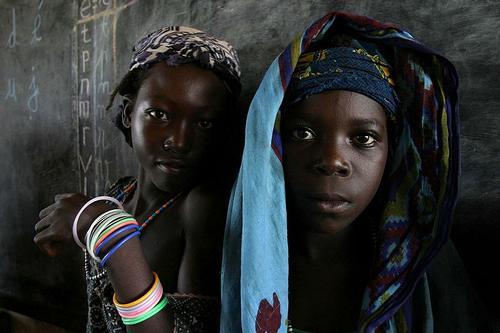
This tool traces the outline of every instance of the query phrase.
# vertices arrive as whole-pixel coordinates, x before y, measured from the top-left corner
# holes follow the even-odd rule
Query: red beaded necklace
[[[141,225],[139,230],[141,231],[157,216],[167,208],[173,205],[173,203],[185,192],[180,192],[173,197],[168,200],[148,217],[147,217]],[[130,194],[132,193],[136,186],[136,181],[133,181],[133,182],[125,187],[123,191],[123,202],[127,199]]]

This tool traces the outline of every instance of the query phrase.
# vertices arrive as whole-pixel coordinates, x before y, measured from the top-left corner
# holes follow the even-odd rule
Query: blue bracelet
[[[102,248],[102,247],[108,243],[117,236],[122,233],[128,230],[134,229],[139,230],[139,227],[134,225],[128,225],[114,232],[109,236],[98,246],[94,252],[95,255],[97,256]]]
[[[99,265],[100,268],[103,268],[106,262],[111,256],[113,254],[122,246],[129,240],[136,236],[139,236],[141,233],[138,231],[136,231],[132,233],[125,237],[121,240],[106,254],[102,260]]]

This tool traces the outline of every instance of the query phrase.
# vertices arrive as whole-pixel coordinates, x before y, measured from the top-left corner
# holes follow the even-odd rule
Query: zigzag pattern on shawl
[[[382,24],[367,18],[341,13],[333,13],[324,17],[308,28],[304,34],[285,49],[278,59],[280,68],[282,89],[286,90],[298,58],[315,41],[322,38],[335,29],[330,29],[335,21],[340,21],[356,34],[369,39],[376,40],[389,46],[398,46],[403,50],[395,56],[399,84],[405,84],[397,89],[415,93],[415,98],[408,99],[419,102],[404,107],[403,120],[407,122],[399,141],[399,156],[394,156],[400,163],[393,166],[388,204],[384,211],[384,218],[380,224],[379,239],[383,239],[374,271],[374,278],[367,289],[368,297],[364,303],[360,319],[360,328],[370,332],[394,315],[410,294],[425,268],[443,244],[448,234],[449,223],[432,223],[443,219],[450,220],[445,209],[453,209],[456,199],[456,179],[458,172],[458,123],[455,91],[457,84],[456,74],[450,63],[422,45],[408,33],[391,24]],[[278,119],[273,132],[272,149],[281,161],[282,152]],[[425,57],[427,62],[431,59],[433,65],[423,69],[420,64],[421,60],[413,57]],[[444,79],[451,83],[447,88],[439,85]],[[411,128],[422,128],[421,132],[409,130]],[[422,52],[420,56],[415,55],[414,51]],[[404,48],[409,48],[414,52],[406,52]],[[418,222],[409,224],[409,220]],[[419,156],[426,156],[422,161]],[[431,67],[437,71],[430,71]]]
[[[397,80],[408,87],[400,87],[400,91],[414,92],[415,96],[406,100],[419,101],[414,105],[403,106],[401,116],[407,125],[400,138],[398,153],[404,155],[395,157],[401,159],[394,173],[389,176],[391,186],[387,205],[383,214],[384,218],[380,227],[380,239],[385,239],[379,250],[374,273],[375,278],[369,286],[370,302],[363,307],[362,320],[368,328],[375,327],[390,318],[406,300],[431,259],[442,245],[448,231],[448,223],[434,223],[443,218],[439,213],[446,204],[446,199],[453,202],[456,198],[456,192],[446,187],[450,178],[456,176],[455,170],[448,170],[449,164],[448,158],[450,153],[449,145],[453,143],[447,132],[447,128],[455,129],[447,121],[447,112],[453,111],[450,102],[445,100],[446,93],[432,83],[442,81],[441,73],[432,72],[430,68],[421,68],[419,56],[413,53],[402,52],[395,57],[402,62],[398,65],[403,71],[395,71],[404,74]],[[439,68],[436,57],[432,56],[433,68]]]

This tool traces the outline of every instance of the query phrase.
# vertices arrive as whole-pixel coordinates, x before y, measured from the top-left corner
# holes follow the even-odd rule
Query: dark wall
[[[248,102],[267,66],[289,41],[313,20],[332,10],[349,10],[399,24],[425,43],[448,57],[456,66],[461,79],[460,96],[462,167],[461,190],[453,236],[481,295],[495,317],[500,313],[495,301],[500,295],[499,288],[492,287],[500,276],[493,273],[494,254],[499,253],[500,226],[494,218],[500,215],[500,130],[500,58],[497,53],[500,42],[500,0],[461,0],[439,1],[421,0],[383,1],[379,0],[339,1],[220,0],[214,1],[176,0],[164,1],[88,0],[70,1],[0,0],[0,305],[76,329],[81,329],[85,314],[83,278],[81,254],[75,249],[59,260],[42,256],[32,241],[38,211],[52,202],[55,193],[81,191],[91,195],[98,194],[119,176],[134,173],[131,152],[111,123],[112,114],[104,111],[110,91],[127,70],[132,44],[147,32],[165,25],[189,25],[226,39],[239,50],[243,74],[243,100]]]

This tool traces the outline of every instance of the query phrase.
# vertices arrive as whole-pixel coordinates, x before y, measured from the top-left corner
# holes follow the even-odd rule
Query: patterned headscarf
[[[341,46],[305,53],[300,56],[294,72],[292,81],[286,92],[285,103],[289,105],[295,102],[327,90],[348,90],[362,94],[375,100],[381,105],[392,115],[397,111],[398,99],[394,88],[395,84],[391,72],[390,66],[382,55],[376,48],[374,44],[365,42],[364,44],[371,46],[369,50],[355,39],[351,39],[350,47]]]
[[[238,94],[241,88],[240,83],[240,71],[238,58],[236,52],[229,43],[211,36],[202,31],[193,28],[180,26],[171,26],[162,28],[151,33],[144,37],[134,46],[132,59],[130,65],[130,72],[137,68],[146,69],[162,60],[172,66],[189,63],[195,63],[201,67],[212,70],[224,80],[228,83],[232,91],[236,89]]]
[[[369,18],[341,13],[330,13],[312,24],[277,57],[267,71],[251,104],[247,120],[245,145],[240,172],[232,193],[228,214],[223,255],[221,332],[285,332],[288,312],[288,255],[287,222],[279,111],[300,55],[318,49],[317,45],[333,38],[337,32],[346,32],[358,39],[362,39],[392,51],[390,62],[400,103],[396,111],[399,130],[395,135],[395,149],[387,166],[384,181],[387,188],[380,205],[382,212],[378,222],[378,245],[371,280],[365,290],[358,326],[360,332],[394,332],[411,331],[412,323],[417,323],[423,332],[432,332],[432,316],[425,270],[448,238],[452,214],[456,203],[459,169],[459,132],[457,94],[458,79],[454,67],[448,60],[422,45],[407,32],[392,24],[384,24]],[[416,312],[424,317],[414,321]]]

